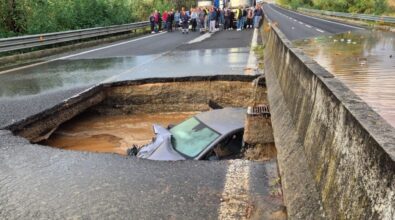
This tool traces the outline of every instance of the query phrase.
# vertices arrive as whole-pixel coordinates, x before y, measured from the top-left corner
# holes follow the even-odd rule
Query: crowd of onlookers
[[[235,9],[225,8],[221,9],[213,7],[205,7],[191,8],[189,11],[184,8],[177,10],[163,11],[162,15],[157,9],[152,13],[149,19],[151,26],[151,33],[161,32],[164,30],[170,32],[181,29],[183,34],[188,34],[190,30],[194,32],[198,30],[202,33],[209,31],[211,33],[220,30],[235,30],[239,31],[250,28],[258,28],[262,19],[263,14],[262,5],[258,4],[254,7],[240,7]]]

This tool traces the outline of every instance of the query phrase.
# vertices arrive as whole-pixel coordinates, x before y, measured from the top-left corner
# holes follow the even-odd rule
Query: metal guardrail
[[[300,8],[298,8],[298,11],[305,12],[315,13],[317,14],[333,16],[347,18],[357,19],[362,20],[379,22],[395,24],[395,17],[385,16],[378,16],[366,14],[357,14],[338,12],[328,11],[312,9]]]
[[[93,28],[77,30],[44,34],[31,35],[18,37],[6,38],[0,39],[0,53],[7,52],[15,51],[25,49],[29,49],[37,47],[50,45],[67,42],[78,40],[86,39],[94,37],[104,36],[118,33],[127,32],[133,30],[140,29],[149,26],[149,21],[145,21],[143,22],[139,22],[127,24],[104,27]]]

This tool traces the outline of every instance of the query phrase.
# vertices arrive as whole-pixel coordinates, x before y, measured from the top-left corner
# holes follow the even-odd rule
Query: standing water
[[[308,55],[343,82],[354,92],[384,118],[388,122],[395,128],[395,33],[378,31],[364,31],[362,32],[351,32],[330,36],[324,36],[317,38],[299,41],[295,41],[294,45],[302,49]]]
[[[180,112],[166,113],[144,114],[122,115],[104,115],[94,114],[87,112],[60,126],[48,140],[41,142],[42,144],[69,150],[116,153],[126,155],[126,151],[134,144],[140,146],[149,143],[154,135],[152,128],[153,123],[166,127],[170,124],[176,124],[197,113],[195,112]]]

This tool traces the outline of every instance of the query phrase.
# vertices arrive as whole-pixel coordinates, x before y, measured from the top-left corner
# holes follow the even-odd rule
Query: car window
[[[198,120],[194,117],[193,117],[177,125],[170,129],[172,136],[172,144],[175,150],[188,157],[195,157],[199,154],[209,145],[220,136],[217,132],[210,128],[206,125]]]

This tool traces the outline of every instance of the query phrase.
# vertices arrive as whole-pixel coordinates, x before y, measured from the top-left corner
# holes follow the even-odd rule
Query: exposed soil
[[[48,140],[41,142],[41,144],[71,150],[98,152],[119,153],[117,154],[126,155],[126,150],[135,144],[140,146],[144,144],[149,143],[154,135],[152,129],[152,124],[158,124],[166,127],[169,124],[176,124],[197,113],[195,112],[176,112],[164,113],[142,114],[120,115],[103,115],[95,114],[91,112],[87,112],[76,117],[60,126],[51,136]]]
[[[256,144],[252,147],[245,149],[243,156],[244,159],[258,161],[265,161],[270,160],[277,157],[277,151],[274,143],[268,143],[266,144]]]

